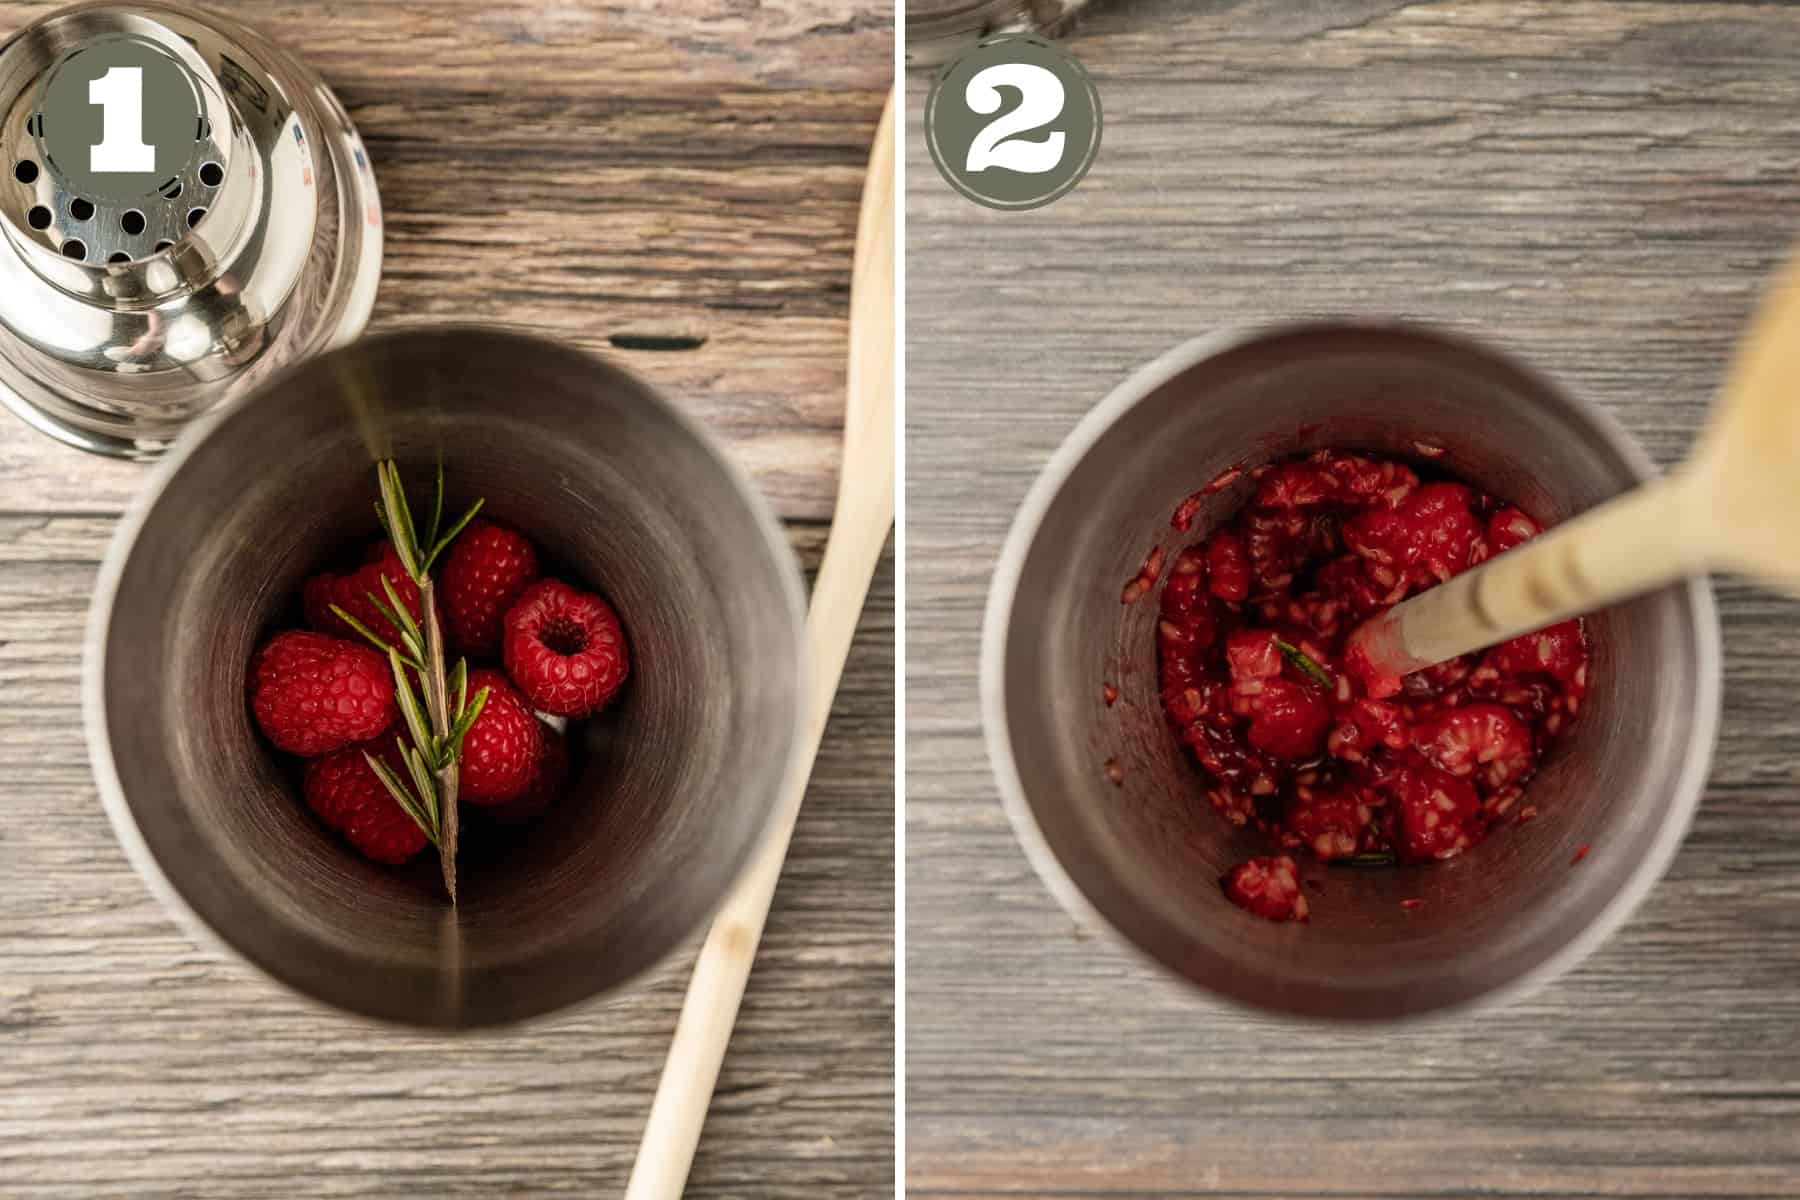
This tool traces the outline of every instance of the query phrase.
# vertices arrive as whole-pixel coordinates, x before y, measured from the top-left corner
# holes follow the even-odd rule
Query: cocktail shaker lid
[[[1064,32],[1089,0],[909,0],[906,17],[907,61],[912,66],[936,66],[981,39],[995,34],[1027,32],[1056,36]]]
[[[80,4],[38,20],[0,46],[0,401],[42,432],[87,450],[141,459],[159,454],[190,419],[286,363],[351,339],[367,324],[381,268],[382,218],[373,172],[349,116],[319,78],[284,49],[233,20],[183,3]]]

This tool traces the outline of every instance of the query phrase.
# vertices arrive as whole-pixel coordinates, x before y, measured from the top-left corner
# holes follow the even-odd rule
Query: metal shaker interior
[[[100,580],[88,653],[87,712],[98,785],[124,846],[171,901],[249,960],[302,993],[372,1017],[452,1028],[544,1014],[628,981],[693,935],[721,901],[766,827],[780,786],[793,769],[800,720],[802,583],[785,535],[743,477],[693,422],[626,373],[558,344],[463,327],[373,337],[306,363],[197,427],[171,455],[122,531]],[[298,618],[287,606],[330,549],[379,537],[372,510],[375,460],[391,455],[421,488],[443,462],[452,511],[481,496],[487,513],[519,528],[576,580],[603,593],[621,613],[632,652],[631,680],[606,714],[575,726],[577,774],[553,808],[503,843],[466,837],[453,910],[428,855],[399,872],[360,859],[306,811],[293,771],[256,733],[245,697],[247,663],[261,639]]]
[[[1247,499],[1247,480],[1212,496],[1185,534],[1171,529],[1171,513],[1182,499],[1228,467],[1332,445],[1418,460],[1421,437],[1449,451],[1431,462],[1554,523],[1635,485],[1651,473],[1649,462],[1612,421],[1505,360],[1456,339],[1393,327],[1319,326],[1183,349],[1122,386],[1065,445],[1028,501],[996,577],[983,662],[984,713],[1002,790],[1035,862],[1065,901],[1100,918],[1170,970],[1219,995],[1265,1011],[1327,1018],[1390,1019],[1465,1005],[1546,977],[1595,945],[1648,890],[1672,856],[1702,792],[1719,710],[1719,636],[1709,583],[1696,579],[1589,617],[1592,691],[1573,730],[1550,751],[1525,795],[1541,814],[1532,824],[1502,826],[1472,852],[1443,863],[1366,871],[1303,861],[1311,923],[1272,924],[1234,908],[1217,882],[1231,864],[1275,850],[1256,831],[1233,829],[1206,803],[1203,780],[1162,717],[1154,637],[1158,592],[1122,607],[1119,592],[1156,543],[1174,552],[1205,535]],[[1103,680],[1118,686],[1117,704],[1103,702]],[[1117,786],[1102,765],[1110,759],[1122,770]]]

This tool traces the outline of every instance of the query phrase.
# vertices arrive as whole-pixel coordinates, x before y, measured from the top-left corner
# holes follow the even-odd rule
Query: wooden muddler
[[[1646,484],[1395,607],[1363,625],[1350,637],[1349,656],[1359,673],[1394,682],[1403,675],[1649,591],[1688,576],[1720,569],[1737,571],[1800,594],[1800,419],[1800,264],[1798,257],[1778,273],[1741,342],[1714,414],[1690,458],[1668,476]]]
[[[770,831],[717,917],[701,950],[625,1195],[626,1200],[673,1200],[682,1193],[720,1068],[859,617],[895,512],[894,371],[894,102],[891,92],[874,141],[861,207],[851,288],[847,401],[843,459],[830,537],[813,588],[807,624],[810,672],[803,743],[804,770],[794,774],[779,801]]]

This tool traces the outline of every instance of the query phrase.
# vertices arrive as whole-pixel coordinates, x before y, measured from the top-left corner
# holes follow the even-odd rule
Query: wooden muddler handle
[[[891,93],[874,141],[859,223],[850,307],[850,345],[844,455],[830,537],[814,586],[806,630],[810,669],[802,747],[804,769],[794,772],[778,802],[769,834],[716,918],[701,951],[625,1195],[626,1200],[674,1200],[682,1193],[804,795],[875,566],[879,559],[895,512],[894,371],[893,99]]]
[[[1735,569],[1800,596],[1800,542],[1792,533],[1792,515],[1800,509],[1800,254],[1775,275],[1738,346],[1711,423],[1690,459],[1676,470],[1388,610],[1351,634],[1346,663],[1374,696],[1389,694],[1406,674],[1713,569]]]
[[[1710,508],[1713,497],[1703,475],[1689,467],[1627,493],[1375,617],[1353,633],[1349,654],[1372,677],[1396,681],[1400,676],[1612,604],[1710,569],[1714,561]]]

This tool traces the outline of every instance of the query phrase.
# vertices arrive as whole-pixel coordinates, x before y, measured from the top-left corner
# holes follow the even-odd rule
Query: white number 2
[[[1065,133],[1057,130],[1040,139],[1019,138],[1013,135],[1036,129],[1057,118],[1063,110],[1065,90],[1057,76],[1049,70],[1028,63],[1002,63],[982,69],[967,84],[964,97],[970,110],[981,115],[998,111],[1002,102],[999,86],[1010,86],[1018,90],[1022,99],[1017,107],[982,128],[969,147],[964,169],[973,174],[995,166],[1027,174],[1041,174],[1055,169],[1064,154]]]
[[[90,148],[90,170],[94,172],[149,172],[155,170],[155,147],[143,143],[143,89],[142,68],[113,66],[102,76],[89,82],[89,102],[103,109],[103,140]]]

